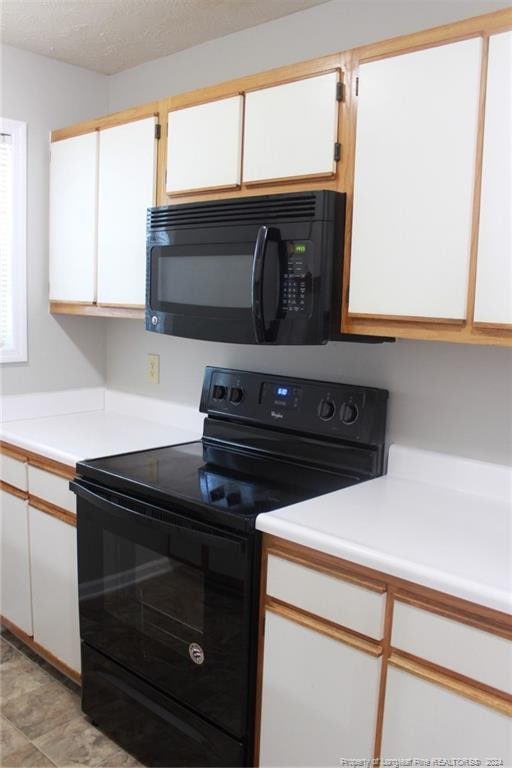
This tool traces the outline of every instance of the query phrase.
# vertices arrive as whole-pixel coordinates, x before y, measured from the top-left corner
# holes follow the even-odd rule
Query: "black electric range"
[[[80,628],[82,643],[82,707],[95,723],[149,766],[243,766],[252,764],[254,724],[260,537],[254,526],[257,515],[376,477],[383,471],[387,391],[378,389],[214,368],[206,368],[200,408],[207,416],[200,441],[81,462],[77,466],[78,479],[70,485],[77,495],[77,522]]]

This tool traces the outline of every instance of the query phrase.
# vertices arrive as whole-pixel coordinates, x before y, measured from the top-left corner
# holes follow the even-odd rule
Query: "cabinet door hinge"
[[[345,100],[345,87],[343,82],[342,81],[338,81],[336,85],[336,101],[341,102]]]
[[[356,77],[355,82],[355,95],[358,96],[359,94],[359,77]]]
[[[158,140],[161,138],[161,124],[157,123],[155,125],[155,139]]]
[[[341,159],[341,143],[339,142],[335,142],[334,147],[334,161],[337,162]]]

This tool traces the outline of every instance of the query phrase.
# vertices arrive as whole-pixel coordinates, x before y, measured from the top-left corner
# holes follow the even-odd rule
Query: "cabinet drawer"
[[[385,594],[362,586],[283,558],[269,554],[267,570],[267,594],[309,612],[380,641],[383,635],[385,604]]]
[[[4,482],[9,484],[21,490],[26,491],[27,489],[27,463],[23,461],[14,458],[2,453],[0,456],[0,479]]]
[[[417,656],[502,691],[512,693],[512,641],[499,636],[418,607],[397,601],[394,606],[392,646],[397,649]]]
[[[69,480],[65,478],[29,465],[28,470],[28,485],[30,494],[71,512],[76,514],[76,500],[74,495],[69,489]]]

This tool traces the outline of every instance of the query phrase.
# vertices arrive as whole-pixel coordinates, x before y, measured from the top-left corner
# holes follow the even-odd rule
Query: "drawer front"
[[[394,607],[392,641],[392,646],[397,649],[417,656],[502,691],[512,694],[512,641],[485,631],[411,605],[397,601]]]
[[[359,585],[300,564],[269,554],[267,570],[267,594],[280,600],[377,640],[382,639],[383,635],[385,604],[385,595]]]
[[[27,491],[27,463],[11,457],[2,453],[0,456],[0,479],[4,482],[9,484],[23,491]]]
[[[65,478],[29,465],[28,470],[28,488],[30,494],[64,509],[76,514],[76,500],[75,496],[69,489],[69,480]]]

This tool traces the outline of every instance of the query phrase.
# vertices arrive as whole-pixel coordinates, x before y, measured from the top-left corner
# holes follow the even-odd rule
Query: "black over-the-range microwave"
[[[147,255],[146,330],[189,338],[246,344],[317,345],[333,340],[382,341],[376,338],[340,334],[342,264],[345,215],[345,194],[327,190],[228,199],[150,208],[147,220]]]

